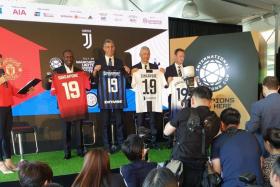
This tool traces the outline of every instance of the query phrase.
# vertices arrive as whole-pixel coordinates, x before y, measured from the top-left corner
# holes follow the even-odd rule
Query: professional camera
[[[152,135],[151,130],[145,127],[141,126],[138,129],[138,136],[142,139],[144,143],[144,147],[145,149],[153,147],[152,146],[152,137],[153,139]]]
[[[256,175],[255,175],[251,173],[245,173],[239,176],[239,180],[244,183],[245,183],[245,186],[252,187],[263,187],[261,186],[256,184]]]

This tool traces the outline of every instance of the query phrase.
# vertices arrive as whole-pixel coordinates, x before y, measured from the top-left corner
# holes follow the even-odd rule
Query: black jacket
[[[141,69],[142,69],[142,65],[140,61],[139,63],[133,66],[132,69],[134,68]],[[150,69],[158,69],[158,66],[155,64],[149,63]]]
[[[167,81],[168,77],[177,77],[178,75],[175,65],[175,63],[171,65],[166,68],[165,77]]]

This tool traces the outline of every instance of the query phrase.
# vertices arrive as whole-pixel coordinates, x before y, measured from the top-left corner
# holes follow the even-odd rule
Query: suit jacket
[[[67,73],[64,64],[61,64],[63,65],[53,70],[53,73],[62,74]],[[50,90],[51,88],[51,83],[48,82],[49,77],[47,75],[45,78],[45,88],[46,90]],[[79,68],[74,66],[73,69],[74,73],[75,72],[83,71]]]
[[[166,68],[165,77],[167,81],[168,77],[177,77],[178,75],[175,65],[175,63],[171,65]]]
[[[134,68],[141,69],[142,69],[142,65],[140,61],[139,63],[133,66],[132,69]],[[150,69],[158,69],[158,65],[150,63],[149,62]]]
[[[273,93],[262,99],[254,103],[253,104],[251,108],[250,120],[248,121],[246,125],[246,129],[251,132],[260,134],[265,135],[268,128],[276,127],[279,128],[280,122],[280,94],[276,93]]]

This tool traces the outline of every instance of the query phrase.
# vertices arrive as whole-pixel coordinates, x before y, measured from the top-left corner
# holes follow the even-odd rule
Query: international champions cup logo
[[[22,63],[12,58],[6,58],[5,60],[4,58],[3,65],[5,70],[5,74],[8,75],[11,80],[15,80],[19,78],[21,75],[23,70],[22,67]]]
[[[227,62],[222,56],[216,55],[209,55],[201,59],[196,68],[196,73],[199,78],[198,83],[201,86],[205,86],[209,87],[212,91],[217,91],[223,88],[227,83],[229,79],[229,66]]]
[[[82,36],[86,37],[85,38],[85,43],[84,41],[83,45],[86,49],[90,49],[92,46],[92,34],[91,30],[87,29],[83,29],[82,32]]]
[[[54,57],[50,59],[49,64],[50,64],[50,68],[53,70],[61,66],[62,66],[62,60],[61,59],[57,57]]]

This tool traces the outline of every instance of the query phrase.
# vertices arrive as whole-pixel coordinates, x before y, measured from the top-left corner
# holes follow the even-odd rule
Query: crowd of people
[[[221,112],[220,116],[210,110],[213,94],[210,88],[203,86],[199,86],[192,89],[188,108],[186,104],[175,116],[170,116],[170,120],[165,126],[163,134],[167,136],[175,135],[175,142],[172,149],[171,160],[168,165],[147,161],[146,156],[149,150],[145,148],[143,138],[136,134],[131,134],[125,139],[123,133],[122,113],[125,105],[119,105],[115,108],[107,108],[106,103],[101,107],[103,148],[93,149],[85,154],[83,139],[79,138],[77,154],[84,158],[83,168],[72,184],[73,187],[86,187],[90,186],[97,187],[125,186],[130,187],[174,187],[178,186],[189,187],[199,187],[203,184],[226,187],[245,186],[241,176],[248,174],[252,175],[254,180],[250,182],[260,186],[280,186],[280,119],[279,115],[280,107],[279,83],[276,77],[268,76],[263,81],[263,92],[264,98],[254,103],[251,110],[250,119],[246,125],[246,130],[239,129],[241,115],[236,108],[227,108]],[[23,162],[17,167],[11,162],[10,139],[10,134],[12,123],[11,105],[13,105],[12,96],[16,96],[16,89],[9,83],[9,79],[3,71],[0,75],[0,171],[7,173],[18,170],[20,186],[61,186],[52,182],[53,174],[52,170],[47,164],[39,162]],[[140,51],[141,62],[130,68],[124,65],[121,60],[115,57],[115,43],[108,38],[103,45],[104,55],[96,63],[92,73],[88,78],[97,85],[116,93],[116,81],[100,81],[104,70],[122,71],[127,82],[134,87],[137,83],[128,79],[139,70],[154,70],[158,69],[161,74],[165,73],[161,86],[171,83],[174,77],[183,77],[184,50],[176,49],[174,53],[175,63],[164,70],[160,68],[155,64],[149,63],[150,51],[148,47],[142,47]],[[157,130],[155,126],[155,106],[151,103],[145,103],[145,110],[142,108],[136,111],[137,127],[141,127],[148,116],[150,126],[152,146],[156,141]],[[63,55],[63,65],[54,70],[54,74],[70,74],[82,71],[74,66],[74,58],[72,50],[64,50]],[[65,128],[64,159],[71,159],[71,126],[77,123],[80,127],[80,138],[82,133],[81,127],[82,119],[69,120],[64,118]],[[121,150],[131,163],[121,166],[119,173],[111,173],[109,153]],[[117,145],[112,151],[108,136],[108,127],[113,116],[115,117]],[[54,81],[53,77],[47,77],[44,88],[54,90]],[[210,180],[210,170],[217,181]],[[149,91],[154,93],[157,87],[153,85]],[[78,95],[67,95],[67,100]],[[2,59],[0,55],[0,70],[2,65]],[[101,85],[109,83],[109,86]],[[160,102],[159,108],[163,108]],[[100,97],[98,102],[102,102]],[[33,87],[28,93],[32,92]]]

